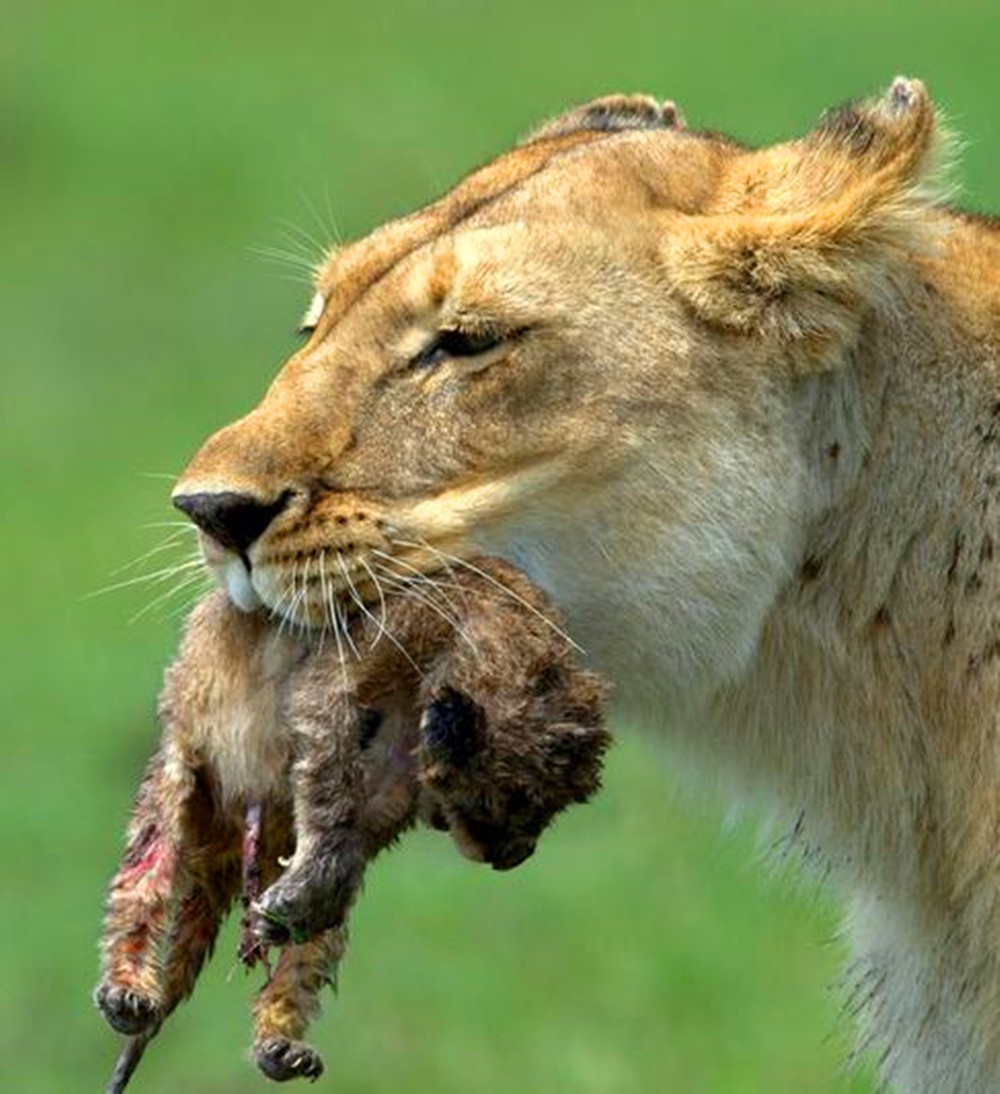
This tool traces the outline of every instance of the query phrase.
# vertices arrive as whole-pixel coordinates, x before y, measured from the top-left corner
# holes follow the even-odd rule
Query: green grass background
[[[0,4],[0,515],[2,534],[0,661],[0,1091],[98,1091],[118,1046],[89,1004],[102,899],[136,778],[156,736],[151,714],[160,671],[176,639],[178,599],[128,625],[152,594],[129,591],[83,600],[119,566],[158,541],[147,523],[170,519],[168,482],[207,432],[251,406],[285,354],[308,291],[248,249],[284,245],[285,220],[314,236],[355,235],[433,195],[545,115],[599,92],[642,89],[678,99],[691,121],[761,142],[804,131],[824,106],[886,84],[898,71],[924,76],[967,141],[962,174],[971,204],[1000,207],[998,6],[984,3],[743,2],[576,4],[452,2],[280,3],[4,3]],[[463,863],[443,838],[420,834],[377,864],[355,920],[354,946],[315,1037],[328,1062],[327,1089],[354,1092],[728,1092],[871,1091],[871,1078],[842,1071],[847,1032],[830,987],[842,960],[835,892],[766,879],[749,827],[722,832],[723,802],[679,793],[668,755],[622,726],[601,799],[563,819],[525,868],[504,877]],[[265,1088],[245,1059],[251,984],[234,965],[229,934],[193,1000],[171,1021],[138,1073],[135,1091],[238,1092]]]

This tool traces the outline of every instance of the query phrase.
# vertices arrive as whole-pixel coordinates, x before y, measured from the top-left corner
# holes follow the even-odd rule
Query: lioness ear
[[[661,102],[648,95],[619,95],[606,96],[572,108],[534,129],[520,141],[522,145],[545,139],[551,139],[582,131],[609,132],[650,129],[683,129],[685,124],[683,116],[676,104],[669,100]]]
[[[891,268],[907,251],[926,250],[932,237],[931,218],[924,215],[932,196],[927,185],[939,143],[934,107],[921,82],[899,78],[881,99],[831,112],[805,139],[738,158],[724,181],[714,209],[705,214],[672,219],[664,248],[671,281],[703,319],[725,327],[813,345],[820,356],[855,331],[862,303],[883,296],[891,285]]]

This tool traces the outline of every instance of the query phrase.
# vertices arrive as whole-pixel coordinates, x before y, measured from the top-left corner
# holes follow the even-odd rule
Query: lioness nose
[[[285,509],[290,495],[286,492],[270,504],[262,503],[251,495],[233,492],[210,493],[206,492],[174,496],[173,504],[185,513],[205,532],[223,546],[242,554],[256,541],[278,513]]]

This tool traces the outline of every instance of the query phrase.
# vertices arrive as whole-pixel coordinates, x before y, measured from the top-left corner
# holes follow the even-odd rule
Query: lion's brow
[[[365,249],[354,267],[341,272],[323,318],[323,331],[328,331],[338,323],[399,265],[421,248],[447,234],[485,209],[505,198],[553,164],[581,147],[607,143],[627,135],[629,131],[580,130],[513,148],[469,174],[443,196],[379,230],[357,245]],[[378,247],[380,234],[400,229],[400,235],[383,248]]]

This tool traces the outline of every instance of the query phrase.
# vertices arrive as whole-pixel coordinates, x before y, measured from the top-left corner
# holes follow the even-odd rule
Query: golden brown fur
[[[884,1075],[905,1090],[982,1092],[1000,1088],[1000,631],[997,623],[1000,455],[1000,232],[937,204],[934,184],[942,140],[933,104],[919,82],[899,80],[882,98],[834,112],[806,137],[757,151],[673,125],[650,129],[648,104],[636,129],[593,128],[584,108],[475,173],[439,201],[330,256],[318,275],[317,325],[251,414],[208,439],[177,485],[177,499],[228,490],[282,507],[241,556],[208,542],[209,559],[232,597],[319,627],[334,604],[376,597],[376,581],[485,550],[512,558],[552,592],[594,663],[611,674],[630,719],[673,731],[714,770],[803,820],[799,830],[825,850],[853,904],[850,928],[861,970],[864,1034],[880,1048]]]
[[[347,664],[330,648],[284,633],[261,612],[242,614],[219,592],[204,599],[189,617],[179,656],[168,671],[160,701],[163,741],[138,794],[123,864],[111,885],[103,944],[103,975],[95,999],[114,1029],[131,1036],[109,1090],[123,1090],[149,1039],[192,988],[232,900],[242,893],[245,911],[241,956],[248,965],[266,960],[267,943],[287,944],[254,1003],[254,1056],[267,1077],[278,1079],[319,1076],[323,1062],[302,1038],[346,945],[346,917],[370,861],[423,813],[435,826],[450,830],[465,854],[507,870],[530,856],[541,832],[560,810],[595,793],[608,734],[603,727],[604,686],[595,675],[580,669],[547,601],[512,566],[483,558],[449,585],[447,615],[415,587],[387,600],[381,616],[360,613],[350,624],[349,641],[364,656]]]

